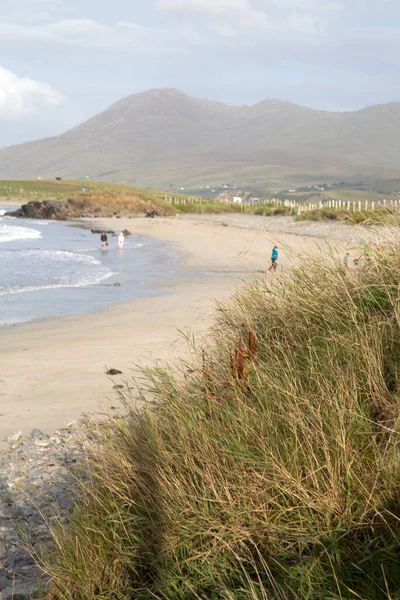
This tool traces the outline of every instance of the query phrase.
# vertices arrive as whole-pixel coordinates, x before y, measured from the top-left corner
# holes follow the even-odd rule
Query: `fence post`
[[[359,211],[360,213],[361,211],[361,201],[359,201],[358,203],[359,207],[358,205]]]
[[[368,200],[365,200],[365,210],[368,210]]]
[[[350,201],[348,201],[348,205],[347,210],[350,211]]]
[[[376,202],[372,201],[371,206],[371,210],[374,211],[375,207],[375,203]]]

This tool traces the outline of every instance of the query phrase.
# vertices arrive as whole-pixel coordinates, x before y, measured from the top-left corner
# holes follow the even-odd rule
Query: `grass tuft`
[[[218,311],[218,321],[211,346],[198,351],[197,366],[183,377],[169,370],[147,370],[146,409],[129,409],[127,418],[113,419],[102,427],[89,462],[91,482],[82,488],[81,498],[68,526],[54,528],[56,552],[44,562],[52,578],[52,600],[149,599],[282,600],[396,599],[400,597],[400,452],[399,448],[400,354],[400,247],[390,246],[376,250],[363,268],[346,274],[340,265],[319,258],[306,261],[286,279],[277,277],[271,286],[262,279],[240,291]]]

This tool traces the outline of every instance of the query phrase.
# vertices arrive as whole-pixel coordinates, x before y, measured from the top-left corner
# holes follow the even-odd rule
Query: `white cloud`
[[[230,39],[239,38],[241,47],[254,44],[254,34],[273,37],[292,34],[297,35],[320,35],[326,29],[327,23],[340,14],[341,4],[336,0],[156,0],[156,6],[161,10],[176,14],[180,25],[184,22],[193,22],[196,17],[195,13],[200,14],[208,20],[201,22],[200,27],[203,32],[208,30],[211,36],[216,35],[220,37],[219,46],[224,39],[228,45]]]
[[[272,9],[276,8],[290,10],[299,10],[314,13],[324,13],[328,11],[341,9],[343,5],[339,2],[335,0],[255,0],[258,6],[268,9]]]
[[[8,70],[0,67],[0,119],[4,120],[11,119],[18,119],[36,115],[59,106],[63,103],[65,99],[63,95],[47,84],[24,77],[20,77]]]
[[[56,18],[65,18],[71,11],[71,6],[62,0],[1,0],[0,5],[0,21],[23,22],[35,23],[47,21]]]
[[[249,4],[248,0],[157,0],[157,7],[162,10],[171,11],[195,13],[199,13],[207,15],[221,15],[244,14],[249,11]]]
[[[133,51],[137,53],[151,53],[155,51],[172,52],[181,51],[176,45],[177,36],[175,31],[165,29],[142,26],[130,22],[122,21],[118,22],[113,25],[106,25],[91,19],[66,19],[64,20],[35,25],[19,23],[0,22],[0,43],[11,45],[15,43],[39,43],[57,45],[65,45],[98,50],[111,50],[122,51],[126,53]]]

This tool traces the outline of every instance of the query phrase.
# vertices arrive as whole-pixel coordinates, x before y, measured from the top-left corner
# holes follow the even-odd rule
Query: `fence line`
[[[399,210],[400,204],[398,200],[389,200],[383,199],[378,201],[362,200],[354,201],[333,199],[321,200],[316,203],[302,203],[287,199],[283,200],[275,198],[242,200],[195,197],[174,197],[165,195],[165,202],[171,205],[178,205],[213,204],[240,205],[241,211],[247,206],[257,206],[274,205],[289,208],[293,214],[295,213],[300,214],[304,212],[320,209],[328,209],[351,212],[373,212],[378,209]]]

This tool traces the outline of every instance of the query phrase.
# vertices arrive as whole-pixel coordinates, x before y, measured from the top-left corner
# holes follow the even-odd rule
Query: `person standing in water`
[[[108,244],[108,239],[106,233],[103,231],[101,234],[101,247],[104,249]]]
[[[119,249],[123,249],[125,238],[125,237],[123,233],[124,232],[120,232],[119,236],[118,237],[118,247]]]
[[[278,247],[276,246],[273,247],[271,258],[271,265],[269,269],[269,272],[275,271],[277,267],[278,253]]]

